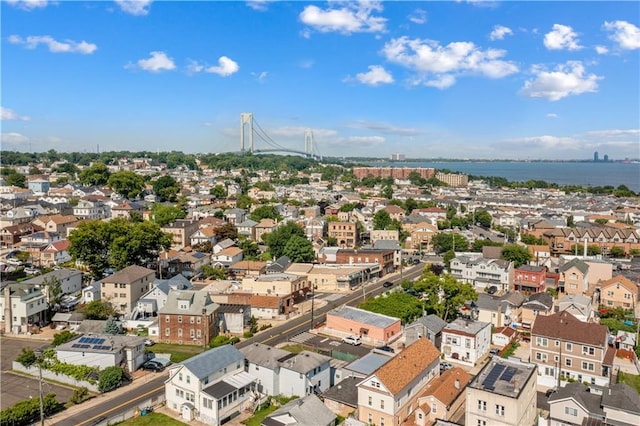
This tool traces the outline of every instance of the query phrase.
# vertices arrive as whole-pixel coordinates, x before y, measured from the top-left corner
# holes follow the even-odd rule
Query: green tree
[[[484,210],[480,210],[475,212],[475,219],[476,223],[479,223],[481,227],[482,226],[488,228],[490,228],[492,223],[492,218],[491,214]]]
[[[388,229],[392,222],[392,220],[389,214],[386,210],[382,209],[374,214],[373,220],[374,230],[384,230]]]
[[[0,173],[4,178],[6,186],[14,186],[22,188],[26,188],[27,184],[27,177],[11,168],[1,168]]]
[[[567,227],[571,228],[575,227],[575,223],[574,220],[575,220],[573,215],[568,215],[567,218]]]
[[[428,313],[434,313],[446,321],[455,318],[461,307],[469,300],[477,300],[477,293],[471,284],[460,282],[449,274],[436,275],[425,269],[422,275],[415,283],[414,289],[424,293],[425,305]]]
[[[625,256],[625,252],[623,247],[618,246],[614,246],[610,249],[609,254],[610,256],[616,258],[621,258]]]
[[[521,237],[521,241],[526,244],[529,245],[546,245],[546,241],[542,238],[538,238],[531,234],[522,234]]]
[[[272,205],[263,205],[254,209],[249,216],[251,220],[259,222],[263,219],[271,219],[279,221],[283,218],[279,213],[276,207]]]
[[[225,186],[218,184],[211,188],[209,192],[211,196],[212,195],[217,199],[224,199],[226,196],[226,191],[227,193]]]
[[[68,162],[64,162],[66,163],[61,164],[53,170],[57,173],[66,173],[73,177],[74,177],[79,173],[79,169],[74,163]]]
[[[111,174],[108,179],[107,184],[108,187],[117,193],[129,199],[135,198],[141,195],[145,185],[144,178],[141,176],[129,170],[125,170]]]
[[[257,260],[259,256],[260,252],[259,245],[254,241],[250,239],[243,235],[238,237],[237,244],[238,247],[243,250],[243,258],[246,260]]]
[[[402,324],[408,324],[423,314],[423,309],[421,301],[417,298],[403,292],[393,292],[386,296],[377,297],[368,299],[359,305],[358,307],[365,310],[389,316],[400,319]]]
[[[183,219],[187,216],[187,212],[184,209],[177,205],[158,203],[154,203],[151,208],[152,217],[154,222],[158,224],[162,227],[172,223],[179,219]]]
[[[304,238],[305,236],[304,230],[294,222],[286,222],[286,223],[278,227],[270,233],[262,237],[269,248],[271,256],[276,259],[284,254],[284,249],[288,241],[294,236],[299,236]]]
[[[58,346],[71,340],[72,340],[78,336],[79,335],[68,330],[65,330],[58,333],[54,334],[52,344],[52,346]]]
[[[106,367],[100,374],[99,377],[98,388],[99,392],[104,393],[114,389],[120,386],[122,382],[124,375],[122,368],[118,366]]]
[[[193,250],[197,252],[206,253],[212,253],[213,249],[213,245],[211,241],[206,240],[208,241],[203,241],[192,246]]]
[[[208,278],[212,278],[216,280],[225,280],[227,271],[224,267],[214,267],[210,265],[202,265],[202,271],[203,275]]]
[[[168,249],[171,245],[172,237],[168,234],[162,231],[159,225],[148,221],[140,223],[128,224],[126,233],[117,235],[113,237],[110,249],[109,261],[110,265],[119,270],[131,265],[146,265],[155,262],[158,258],[159,254],[162,249]]]
[[[292,262],[312,262],[315,258],[315,253],[311,242],[307,238],[297,235],[293,235],[287,242],[283,250],[283,254],[289,257]]]
[[[5,409],[0,412],[0,424],[4,426],[21,426],[36,423],[40,416],[40,398],[31,398],[19,402],[12,406]],[[62,409],[63,406],[57,400],[54,393],[49,393],[42,398],[42,406],[44,415],[48,416]]]
[[[471,251],[476,252],[481,252],[483,251],[483,247],[488,246],[502,246],[502,243],[498,242],[495,242],[488,239],[477,239],[472,243],[471,250]]]
[[[450,264],[451,262],[456,256],[455,252],[452,250],[450,250],[443,254],[443,261],[447,270],[450,270]]]
[[[15,361],[19,363],[25,367],[28,368],[33,365],[37,362],[37,357],[34,351],[30,348],[25,348],[23,347],[20,353],[15,360]]]
[[[112,304],[107,301],[99,300],[94,300],[85,305],[83,309],[84,314],[87,319],[98,320],[105,320],[112,316],[116,314],[115,310]]]
[[[160,201],[164,201],[175,202],[177,199],[177,195],[180,190],[180,184],[172,176],[168,175],[164,175],[153,181],[153,188],[154,192],[160,199]]]
[[[214,234],[217,240],[220,241],[227,239],[236,240],[238,236],[237,228],[233,224],[229,223],[225,223],[223,226],[218,227],[214,230]]]
[[[107,319],[103,331],[106,334],[114,335],[123,334],[123,329],[122,324],[115,319],[116,318],[112,316]]]
[[[101,186],[107,184],[109,178],[111,173],[110,172],[105,164],[100,162],[98,162],[85,169],[81,171],[78,177],[78,181],[84,185],[91,186]]]
[[[56,306],[60,304],[62,300],[63,294],[62,284],[59,278],[54,276],[48,277],[43,279],[43,285],[47,292],[48,296],[49,310],[53,310]]]
[[[502,259],[513,262],[515,267],[518,267],[529,262],[532,258],[531,254],[527,248],[516,244],[508,244],[503,247],[501,257]]]
[[[445,232],[441,232],[436,234],[432,237],[431,242],[434,247],[435,253],[441,254],[446,252],[450,250],[461,251],[468,251],[468,240],[462,235],[457,233]]]

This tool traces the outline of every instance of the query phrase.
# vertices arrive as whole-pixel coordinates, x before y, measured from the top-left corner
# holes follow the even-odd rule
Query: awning
[[[245,386],[256,381],[256,378],[250,374],[246,372],[242,371],[230,377],[222,379],[223,381],[237,389],[240,389]]]

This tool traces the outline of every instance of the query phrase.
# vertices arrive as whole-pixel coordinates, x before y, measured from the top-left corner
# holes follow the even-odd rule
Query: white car
[[[353,336],[349,336],[342,338],[342,342],[345,343],[357,346],[361,344],[361,340],[359,336],[355,335],[351,335]]]
[[[7,263],[14,266],[18,266],[22,265],[22,262],[16,258],[10,258],[6,260],[6,264]]]

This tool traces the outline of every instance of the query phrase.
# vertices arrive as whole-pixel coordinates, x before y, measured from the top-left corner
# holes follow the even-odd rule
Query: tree
[[[187,212],[184,209],[177,205],[166,204],[158,203],[154,203],[151,209],[153,221],[161,226],[165,226],[174,222],[179,219],[183,219],[187,216]]]
[[[85,305],[83,311],[87,319],[100,320],[105,320],[112,316],[116,314],[115,310],[111,303],[106,301],[98,300],[94,300]]]
[[[227,194],[226,188],[222,185],[219,184],[214,186],[214,187],[210,189],[209,194],[214,196],[217,199],[224,199],[226,196],[226,192]]]
[[[220,241],[227,239],[235,240],[238,236],[237,229],[232,223],[226,223],[219,227],[214,230],[214,234],[217,240]]]
[[[283,254],[289,257],[292,262],[301,262],[299,263],[311,262],[316,258],[315,253],[311,242],[307,238],[297,235],[293,235],[286,244],[283,250]]]
[[[129,224],[125,233],[121,234],[112,235],[112,241],[109,256],[109,262],[111,266],[119,270],[131,265],[146,265],[155,262],[158,258],[159,254],[162,249],[168,249],[171,245],[172,239],[170,235],[162,231],[158,225],[148,221],[143,221],[145,222]]]
[[[546,243],[544,239],[542,238],[536,238],[534,235],[530,234],[522,234],[521,237],[521,241],[526,244],[529,245],[545,245]]]
[[[210,265],[202,265],[202,271],[203,275],[208,278],[212,278],[216,280],[225,280],[227,271],[224,267],[214,267]]]
[[[492,223],[492,216],[488,212],[484,210],[479,210],[481,211],[476,211],[474,215],[476,223],[479,223],[481,227],[482,226],[486,228],[490,228]]]
[[[203,241],[192,246],[193,250],[197,252],[206,253],[210,254],[213,250],[213,246],[212,242],[207,240],[208,241]]]
[[[374,230],[386,230],[392,224],[392,220],[389,214],[386,210],[382,209],[374,214],[373,220]]]
[[[502,246],[502,243],[498,242],[495,242],[488,239],[476,239],[472,244],[471,251],[476,252],[481,252],[483,251],[483,247],[488,246]]]
[[[51,310],[57,305],[59,305],[62,300],[63,295],[63,291],[60,279],[54,276],[43,279],[43,285],[47,291],[48,295],[49,310]]]
[[[286,223],[278,227],[270,233],[262,237],[269,248],[271,256],[276,259],[284,254],[284,249],[289,239],[296,235],[304,238],[305,236],[304,230],[299,226],[293,222],[286,222]]]
[[[385,198],[389,200],[391,200],[393,197],[393,189],[391,185],[388,185],[384,186],[381,192],[381,195]]]
[[[106,184],[110,176],[110,172],[105,164],[100,162],[97,162],[82,171],[78,177],[79,182],[87,186],[101,186]]]
[[[30,348],[25,348],[23,347],[20,354],[16,357],[15,361],[19,363],[25,367],[28,368],[33,365],[37,362],[37,357],[34,351]]]
[[[516,244],[508,244],[503,247],[501,257],[502,259],[513,262],[515,267],[518,267],[529,262],[532,258],[531,254],[527,248]]]
[[[402,324],[407,324],[411,322],[416,318],[422,315],[423,311],[422,304],[418,298],[403,292],[394,292],[386,296],[367,299],[357,307],[365,310],[389,316],[400,319]]]
[[[99,375],[98,390],[102,393],[107,392],[120,386],[124,375],[122,368],[118,366],[106,367]]]
[[[276,220],[278,221],[282,219],[282,217],[279,213],[276,207],[272,205],[264,205],[256,208],[254,210],[250,215],[250,219],[256,222],[260,222],[261,220],[266,218]]]
[[[466,238],[460,234],[456,233],[445,232],[441,232],[436,234],[431,238],[431,242],[433,246],[436,253],[441,254],[446,252],[450,250],[463,251],[468,251],[468,242]]]
[[[567,218],[567,227],[571,228],[575,227],[575,223],[574,220],[575,220],[573,215],[568,215]]]
[[[124,170],[122,171],[116,172],[110,175],[107,182],[107,186],[114,191],[126,198],[131,199],[138,197],[143,191],[145,184],[143,177],[129,170]]]
[[[52,346],[58,346],[71,340],[72,340],[78,336],[79,335],[68,330],[64,330],[64,331],[54,334],[52,344]]]
[[[237,244],[238,247],[243,250],[243,258],[247,260],[257,260],[260,253],[260,249],[258,244],[254,241],[250,239],[243,235],[238,237]]]
[[[610,256],[616,258],[620,258],[625,256],[625,252],[623,247],[618,246],[614,246],[610,249],[609,254]]]
[[[164,201],[175,202],[177,199],[177,195],[180,190],[180,184],[172,176],[168,175],[164,175],[153,181],[153,188],[154,192],[160,199],[160,201]]]
[[[114,335],[123,334],[123,329],[122,324],[115,319],[116,318],[112,316],[107,319],[103,331],[106,334]]]
[[[5,184],[8,186],[14,186],[22,188],[26,188],[27,184],[27,180],[26,176],[22,174],[17,172],[13,169],[7,168],[2,168],[0,175],[4,176]]]
[[[448,250],[443,256],[443,261],[447,269],[450,270],[450,264],[451,262],[456,256],[455,252],[452,250]]]
[[[425,305],[428,313],[434,313],[446,321],[456,316],[462,306],[469,300],[477,300],[477,293],[471,284],[459,282],[451,274],[442,274],[438,276],[427,270],[425,270],[422,275],[415,283],[414,289],[424,293]]]

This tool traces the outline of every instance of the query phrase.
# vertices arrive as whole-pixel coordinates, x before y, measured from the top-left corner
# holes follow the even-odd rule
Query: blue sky
[[[254,138],[256,150],[271,148],[263,139],[275,141],[279,146],[304,150],[306,131],[310,130],[321,155],[385,157],[397,152],[412,158],[543,159],[589,159],[595,151],[612,159],[640,158],[640,2],[481,2],[477,1],[421,2],[331,1],[327,2],[227,1],[1,1],[1,65],[2,149],[25,151],[71,151],[150,150],[213,153],[240,150],[240,113],[252,112],[256,131],[262,129],[267,136]]]

